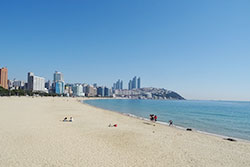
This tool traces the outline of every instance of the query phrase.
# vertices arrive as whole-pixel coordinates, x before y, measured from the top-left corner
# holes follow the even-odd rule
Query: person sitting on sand
[[[63,121],[66,122],[68,121],[66,116]]]
[[[173,125],[173,121],[171,120],[169,120],[169,126],[172,126]]]
[[[73,117],[70,117],[70,118],[69,122],[73,122]]]

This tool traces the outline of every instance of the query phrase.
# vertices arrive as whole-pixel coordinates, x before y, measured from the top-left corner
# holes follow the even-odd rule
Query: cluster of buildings
[[[129,81],[128,86],[128,90],[139,89],[141,88],[141,80],[139,76],[138,80],[136,76],[131,80]]]
[[[93,84],[93,85],[77,83],[75,84],[65,84],[64,78],[62,73],[57,71],[53,74],[53,81],[48,80],[47,83],[44,77],[37,76],[32,72],[28,72],[27,77],[27,82],[22,81],[14,79],[15,80],[8,80],[8,69],[6,68],[1,68],[0,71],[0,86],[6,89],[12,90],[16,90],[20,89],[29,91],[33,92],[46,93],[54,93],[59,95],[68,96],[74,96],[81,97],[85,96],[92,97],[108,97],[113,96],[113,94],[112,90],[105,86],[97,86],[97,84]]]
[[[139,76],[137,79],[136,75],[133,79],[128,82],[128,89],[123,89],[123,81],[119,79],[118,81],[114,83],[112,89],[114,93],[116,90],[129,90],[140,89],[141,87],[141,80]]]
[[[134,97],[138,96],[142,94],[141,87],[141,81],[140,77],[137,78],[136,76],[128,82],[128,89],[123,89],[123,81],[119,79],[113,85],[112,90],[105,86],[98,86],[96,83],[92,85],[83,83],[65,84],[64,77],[62,73],[57,71],[53,74],[53,81],[48,80],[47,83],[44,77],[37,76],[32,72],[28,72],[27,77],[27,82],[18,80],[8,80],[8,68],[0,68],[0,86],[6,89],[12,90],[16,90],[20,89],[29,91],[34,92],[49,93],[53,93],[64,96],[74,96],[81,97],[85,96],[90,97],[111,97],[115,96],[120,97]],[[142,96],[148,96],[150,99],[151,95],[144,92]]]
[[[112,90],[122,90],[123,88],[123,81],[119,79],[118,81],[113,84]]]

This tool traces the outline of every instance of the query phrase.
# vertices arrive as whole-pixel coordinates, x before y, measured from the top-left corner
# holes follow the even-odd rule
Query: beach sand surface
[[[0,167],[77,167],[94,166],[115,167],[145,167],[149,166],[166,167],[215,167],[219,166],[234,167],[245,167],[250,166],[250,143],[246,141],[231,142],[215,136],[181,130],[176,128],[141,120],[110,111],[96,108],[79,102],[79,99],[74,98],[50,97],[0,97]],[[74,118],[74,122],[63,122],[61,121],[65,116]],[[117,127],[108,127],[109,124],[117,124]]]

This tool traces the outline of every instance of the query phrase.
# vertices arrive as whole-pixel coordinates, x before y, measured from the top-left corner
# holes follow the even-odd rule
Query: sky
[[[250,100],[250,0],[244,0],[109,0],[16,0],[1,0],[0,5],[0,67],[8,67],[9,79],[26,80],[28,72],[33,72],[37,75],[52,80],[54,71],[62,71],[66,83],[95,83],[111,87],[116,80],[123,79],[125,89],[129,80],[135,76],[141,76],[142,87],[157,87],[175,91],[187,99],[212,100]]]

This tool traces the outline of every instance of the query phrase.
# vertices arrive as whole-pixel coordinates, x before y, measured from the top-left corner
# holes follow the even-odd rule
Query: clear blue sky
[[[7,66],[9,70],[9,79],[26,80],[27,72],[31,71],[50,80],[55,70],[63,72],[66,82],[71,83],[79,82],[92,83],[96,82],[101,85],[111,86],[117,79],[122,79],[127,88],[127,81],[134,76],[141,76],[143,87],[162,87],[176,91],[188,99],[250,100],[250,0],[244,0],[34,0],[15,0],[1,0],[0,5],[0,66]]]

